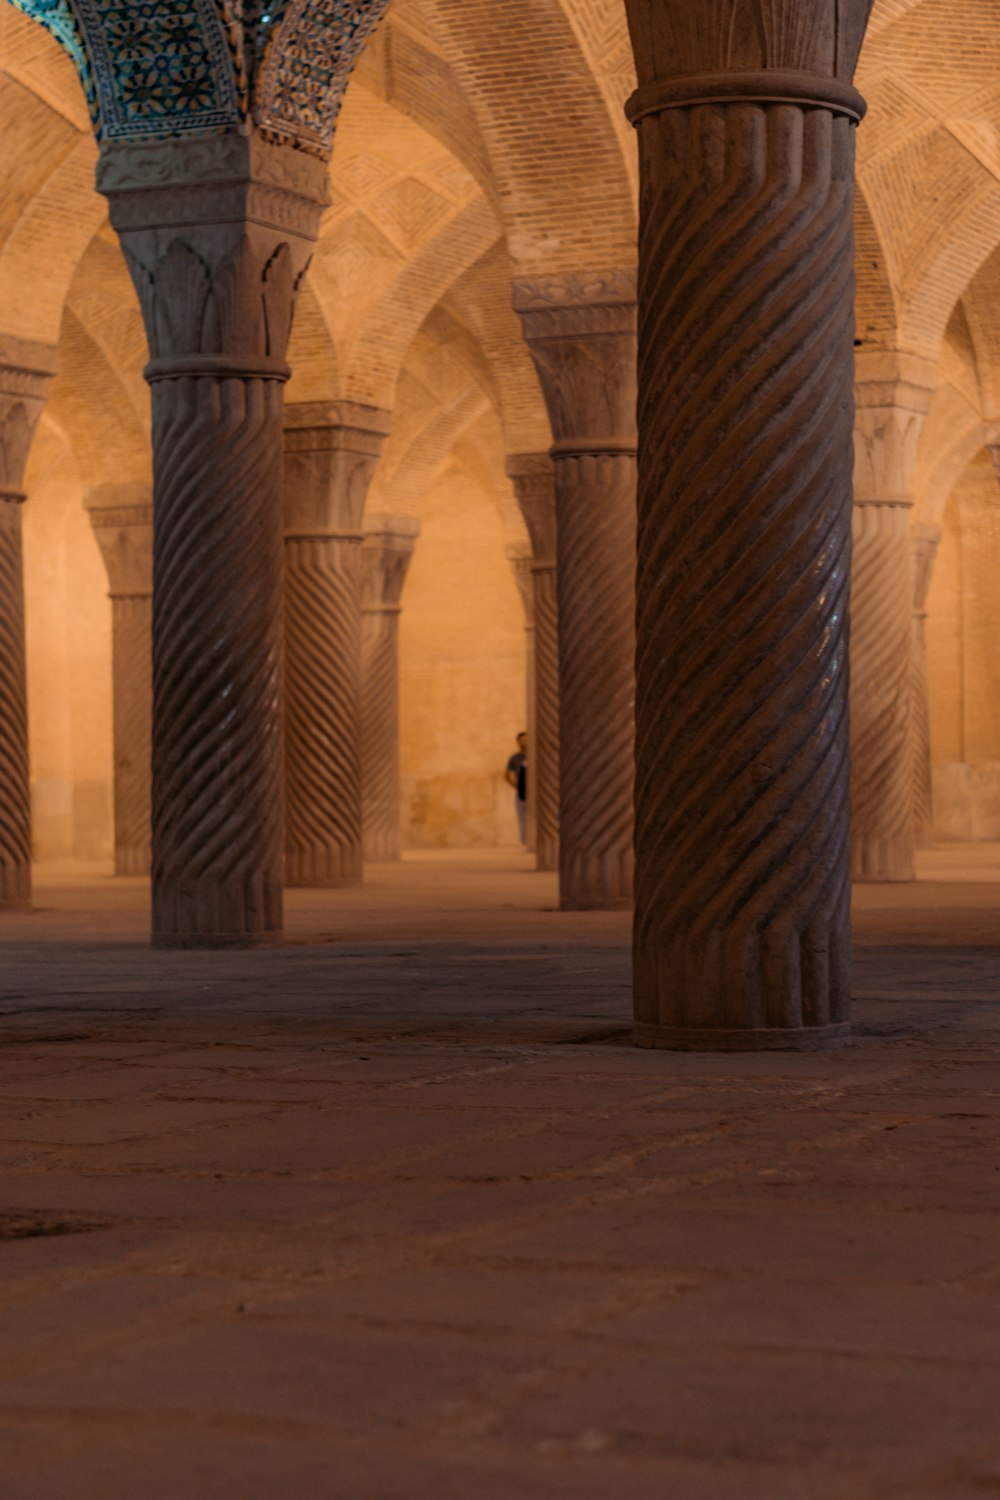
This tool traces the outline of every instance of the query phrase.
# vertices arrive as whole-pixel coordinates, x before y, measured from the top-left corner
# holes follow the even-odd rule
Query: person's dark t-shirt
[[[507,769],[515,773],[517,778],[516,791],[518,800],[525,801],[527,793],[526,788],[527,775],[526,768],[526,757],[523,753],[517,752],[510,757],[507,764]]]

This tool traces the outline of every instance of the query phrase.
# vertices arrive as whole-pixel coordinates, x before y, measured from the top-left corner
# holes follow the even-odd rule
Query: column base
[[[716,1028],[683,1028],[636,1022],[634,1037],[635,1045],[642,1048],[684,1051],[725,1052],[780,1051],[812,1051],[841,1048],[850,1044],[851,1028],[848,1022],[819,1027],[726,1029]]]
[[[562,897],[558,908],[562,911],[627,911],[632,910],[634,903],[632,897]]]
[[[274,948],[284,945],[284,933],[279,931],[265,933],[207,934],[152,934],[151,945],[152,949],[189,950],[224,950]]]

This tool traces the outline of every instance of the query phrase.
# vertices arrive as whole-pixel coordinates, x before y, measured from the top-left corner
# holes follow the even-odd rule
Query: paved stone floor
[[[977,1500],[1000,1491],[1000,849],[928,855],[917,887],[863,890],[857,911],[856,1040],[850,1051],[818,1056],[699,1057],[639,1052],[628,1045],[628,918],[555,912],[555,885],[516,854],[423,856],[377,872],[365,892],[290,895],[288,947],[258,954],[152,954],[143,944],[146,896],[142,883],[40,871],[35,914],[0,919],[0,1500],[685,1500]]]

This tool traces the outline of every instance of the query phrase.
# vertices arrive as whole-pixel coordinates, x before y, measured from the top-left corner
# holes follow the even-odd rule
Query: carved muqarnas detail
[[[282,241],[265,260],[248,236],[213,268],[185,242],[175,238],[151,271],[126,252],[142,300],[154,358],[218,354],[283,360],[289,338],[294,303],[304,272],[295,277],[289,245]]]

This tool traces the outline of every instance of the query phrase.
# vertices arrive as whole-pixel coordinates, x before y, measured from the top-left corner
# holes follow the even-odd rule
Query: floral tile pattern
[[[15,5],[54,34],[74,59],[87,93],[99,139],[157,139],[188,132],[236,128],[250,114],[269,136],[327,156],[343,94],[363,45],[386,10],[391,0],[12,0]]]

